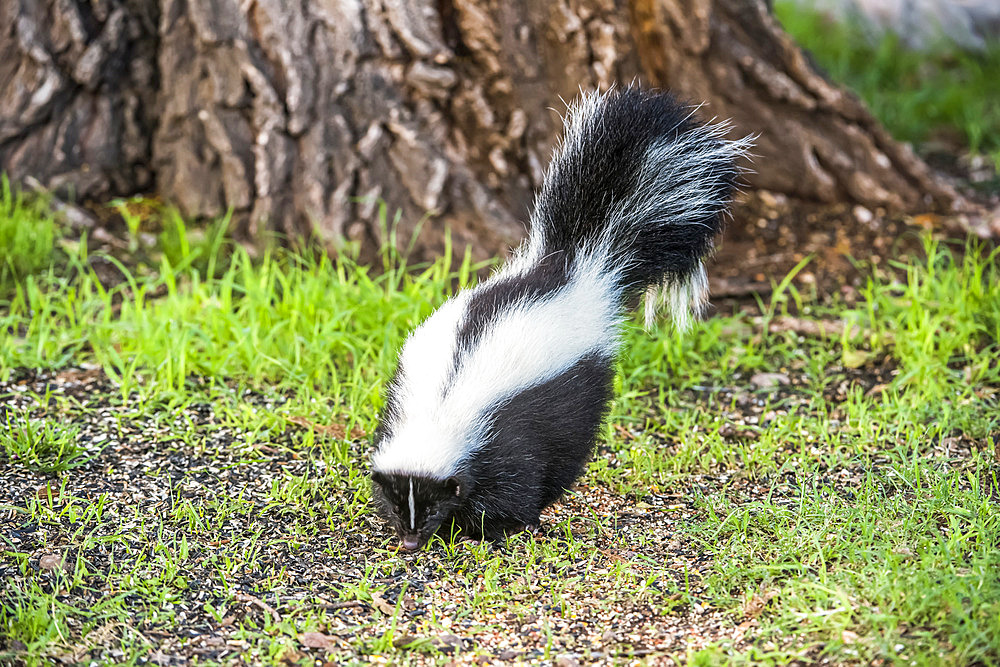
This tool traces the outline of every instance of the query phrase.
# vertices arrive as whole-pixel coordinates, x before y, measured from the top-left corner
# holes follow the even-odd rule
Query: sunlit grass
[[[584,483],[665,516],[675,510],[649,506],[650,494],[682,495],[699,513],[678,523],[677,539],[689,540],[708,560],[698,586],[642,551],[663,549],[635,532],[618,532],[618,517],[587,506],[551,526],[546,536],[514,535],[505,550],[435,538],[430,554],[403,558],[387,545],[368,553],[351,555],[365,575],[337,588],[336,599],[378,605],[390,581],[422,563],[438,563],[435,578],[467,592],[458,608],[434,608],[421,622],[424,633],[447,633],[458,618],[489,628],[497,608],[520,618],[546,611],[570,618],[596,604],[643,603],[665,618],[697,607],[721,610],[736,628],[755,595],[762,600],[750,648],[735,652],[725,641],[688,657],[694,663],[782,664],[802,654],[842,662],[986,663],[1000,656],[1000,568],[997,465],[991,458],[1000,428],[1000,279],[997,253],[973,244],[954,249],[926,236],[922,258],[905,258],[872,274],[855,305],[814,301],[784,280],[759,311],[713,317],[683,334],[629,325],[612,416]],[[157,516],[136,508],[125,513],[106,495],[84,499],[66,494],[81,456],[99,455],[100,450],[81,452],[62,416],[87,412],[71,400],[39,395],[31,397],[46,413],[28,418],[7,410],[0,469],[40,472],[49,480],[38,497],[0,500],[0,510],[21,526],[34,522],[68,531],[79,550],[114,542],[126,555],[99,571],[83,560],[61,566],[59,596],[45,586],[25,555],[0,540],[1,553],[31,584],[0,591],[0,636],[36,665],[101,641],[115,624],[124,658],[148,656],[151,646],[128,624],[137,617],[162,629],[176,624],[176,604],[191,592],[187,570],[197,562],[213,568],[203,608],[220,623],[239,591],[232,582],[246,572],[264,573],[271,586],[289,585],[283,564],[264,555],[274,544],[264,529],[277,520],[295,549],[327,534],[326,550],[346,549],[343,536],[369,514],[364,447],[321,430],[331,423],[372,432],[386,379],[405,335],[456,289],[475,282],[475,265],[446,256],[427,266],[408,266],[398,253],[387,251],[380,271],[317,253],[272,251],[256,259],[224,238],[222,223],[195,237],[176,217],[174,247],[143,273],[121,263],[122,282],[103,285],[81,249],[63,265],[20,276],[0,313],[0,376],[87,363],[101,367],[114,382],[112,432],[127,443],[129,420],[142,420],[170,451],[220,460],[219,471],[285,452],[310,464],[305,470],[276,472],[255,504],[238,494],[184,494],[173,485]],[[301,611],[234,629],[246,659],[274,665],[293,653],[299,635],[329,624],[326,612],[304,604]],[[427,639],[399,646],[398,604],[358,631],[348,659],[446,657]],[[822,338],[768,327],[779,316],[842,322],[843,335]],[[752,384],[753,373],[776,371],[794,376],[798,382],[777,392]],[[851,365],[863,374],[886,368],[884,385],[869,393],[852,384]],[[74,606],[74,590],[115,590],[100,609]],[[195,425],[182,416],[195,402],[210,406],[211,425]],[[961,460],[939,450],[948,439],[975,442]],[[598,543],[617,545],[629,557],[608,560]],[[749,404],[757,416],[746,423],[733,423]],[[247,401],[248,388],[263,398]]]
[[[85,450],[76,443],[77,428],[69,427],[61,427],[58,423],[51,421],[34,422],[26,418],[21,418],[10,412],[4,415],[0,412],[0,449],[11,462],[44,473],[54,473],[63,472],[84,464],[88,459]]]
[[[47,267],[52,259],[55,245],[56,225],[52,216],[47,209],[46,203],[39,198],[27,197],[12,187],[5,174],[0,179],[0,299],[13,284],[38,271]]]

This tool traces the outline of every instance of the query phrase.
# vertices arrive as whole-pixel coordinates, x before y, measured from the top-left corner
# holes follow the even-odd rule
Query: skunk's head
[[[400,538],[402,548],[408,551],[416,551],[423,547],[439,528],[452,518],[462,503],[466,494],[465,485],[456,477],[441,479],[397,473],[384,473],[376,471],[372,474],[374,498],[381,514],[390,524]]]

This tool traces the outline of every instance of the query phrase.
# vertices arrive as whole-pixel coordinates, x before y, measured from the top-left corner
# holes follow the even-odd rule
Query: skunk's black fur
[[[620,279],[628,290],[643,289],[666,280],[682,281],[696,270],[712,247],[713,237],[722,230],[723,223],[719,203],[727,199],[739,176],[735,163],[694,165],[688,161],[699,158],[697,151],[707,149],[704,158],[712,162],[720,157],[698,140],[691,143],[686,154],[660,156],[660,167],[672,168],[671,180],[664,182],[661,174],[642,173],[652,165],[648,157],[651,147],[663,142],[665,151],[702,128],[693,121],[690,110],[678,105],[670,95],[645,92],[633,88],[607,95],[600,114],[581,120],[582,127],[551,166],[537,200],[533,223],[544,227],[543,255],[560,254],[570,261],[580,249],[597,245],[608,231],[609,208],[632,200],[632,216],[619,220],[619,228],[611,230],[617,242],[610,247],[612,262],[622,262],[626,268]],[[702,200],[665,201],[672,195],[691,191],[712,198],[709,206]],[[720,137],[712,133],[699,138],[717,141]]]
[[[569,109],[565,137],[556,152],[536,202],[529,239],[493,278],[452,298],[413,333],[404,345],[375,439],[373,478],[376,503],[408,549],[418,549],[442,526],[451,526],[472,537],[494,539],[538,522],[540,512],[564,493],[583,471],[611,399],[620,325],[629,304],[645,291],[649,318],[665,293],[667,309],[682,327],[690,310],[699,311],[706,287],[702,260],[710,251],[739,172],[734,162],[749,142],[723,140],[724,127],[700,125],[668,95],[630,88],[585,96]]]

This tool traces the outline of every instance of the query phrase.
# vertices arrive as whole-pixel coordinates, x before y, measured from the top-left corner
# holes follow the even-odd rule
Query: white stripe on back
[[[444,396],[441,390],[451,366],[459,322],[454,308],[459,307],[464,316],[469,292],[459,295],[427,320],[418,331],[435,332],[433,350],[429,341],[412,336],[402,352],[403,374],[399,379],[400,419],[389,428],[391,433],[373,457],[373,468],[379,471],[427,475],[442,478],[454,473],[458,464],[479,446],[489,424],[484,408],[562,373],[589,353],[615,354],[621,317],[618,311],[619,296],[614,275],[601,274],[601,260],[579,257],[569,283],[542,299],[518,303],[499,314],[472,349],[464,354]],[[447,359],[442,358],[441,350],[448,350]],[[500,275],[513,273],[505,269]]]

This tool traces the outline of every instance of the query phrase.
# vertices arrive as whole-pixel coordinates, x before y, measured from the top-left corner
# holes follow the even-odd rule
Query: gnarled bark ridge
[[[0,0],[0,25],[6,26],[0,53],[0,166],[17,178],[31,176],[87,199],[154,191],[192,216],[219,216],[232,206],[240,235],[252,241],[270,229],[286,235],[316,234],[334,247],[354,241],[368,257],[386,240],[375,211],[380,201],[399,213],[399,238],[408,239],[418,222],[431,212],[416,247],[422,257],[440,252],[446,227],[458,245],[473,244],[479,256],[488,256],[516,243],[560,125],[559,111],[579,90],[633,81],[672,89],[683,99],[706,104],[700,115],[734,119],[734,135],[760,133],[751,185],[823,201],[846,200],[911,210],[950,208],[959,199],[906,148],[892,140],[855,97],[825,80],[778,27],[762,0],[335,0],[289,3],[278,0],[111,0],[96,7],[81,0]]]

